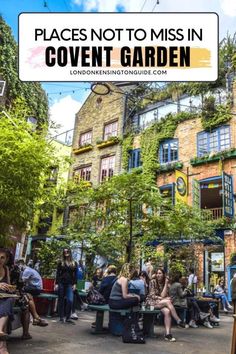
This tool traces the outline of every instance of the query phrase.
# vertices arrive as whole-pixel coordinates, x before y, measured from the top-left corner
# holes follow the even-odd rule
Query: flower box
[[[73,153],[76,155],[86,152],[87,152],[93,149],[93,146],[92,145],[88,145],[86,146],[82,146],[77,149],[73,149]]]
[[[208,163],[213,163],[211,162],[219,161],[220,159],[224,160],[227,159],[231,159],[236,158],[236,149],[232,149],[234,150],[227,151],[223,151],[211,156],[207,155],[207,156],[200,157],[196,157],[196,158],[190,160],[190,162],[192,166],[196,166]]]
[[[175,163],[170,163],[164,164],[159,166],[158,171],[160,172],[164,172],[173,171],[177,169],[182,169],[183,167],[183,163],[181,162],[177,162]]]
[[[120,140],[117,136],[117,138],[109,139],[105,141],[97,142],[97,147],[100,149],[114,145],[120,142]]]

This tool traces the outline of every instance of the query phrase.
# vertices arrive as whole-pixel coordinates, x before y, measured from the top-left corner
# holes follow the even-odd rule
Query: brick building
[[[73,150],[72,154],[74,161],[71,172],[71,177],[75,179],[88,181],[95,185],[101,182],[101,181],[121,172],[121,147],[120,140],[123,135],[123,127],[125,103],[125,96],[123,91],[114,85],[109,84],[109,93],[105,95],[101,95],[91,92],[87,99],[76,116],[73,141]]]
[[[201,119],[196,117],[179,122],[172,138],[161,140],[156,156],[157,161],[160,165],[156,175],[156,182],[163,193],[175,199],[177,184],[176,170],[180,170],[185,174],[187,183],[187,203],[207,210],[209,217],[217,221],[225,217],[229,222],[233,220],[234,216],[236,188],[236,85],[233,87],[233,101],[231,117],[228,121],[209,130],[204,130]],[[223,227],[216,226],[216,235],[220,237],[225,244],[200,244],[196,245],[195,253],[198,259],[192,262],[198,270],[199,279],[203,282],[208,289],[215,284],[219,277],[225,277],[228,282],[227,267],[230,263],[230,257],[236,250],[236,232],[229,228],[227,224]],[[141,133],[149,126],[156,122],[161,121],[165,114],[170,112],[176,115],[181,109],[182,104],[159,102],[146,107],[133,117],[132,123],[136,134],[133,141],[133,148],[130,152],[130,159],[129,168],[140,167],[142,163]],[[188,96],[182,98],[183,104],[183,110],[191,112],[191,108],[187,102],[192,102]]]

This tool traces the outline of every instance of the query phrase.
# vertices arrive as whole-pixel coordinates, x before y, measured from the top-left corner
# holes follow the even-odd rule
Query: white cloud
[[[55,101],[50,108],[50,120],[55,123],[60,125],[60,128],[51,131],[52,135],[54,135],[62,133],[66,131],[74,128],[75,115],[79,110],[81,106],[81,102],[75,100],[69,95]]]
[[[90,11],[94,9],[95,9],[100,12],[115,12],[117,8],[117,6],[121,6],[124,7],[125,11],[139,11],[141,8],[144,1],[145,0],[128,0],[130,1],[124,0],[87,0],[86,2],[82,0],[72,0],[73,4],[79,6],[83,5],[84,9],[84,11]],[[151,2],[153,5],[153,0]],[[146,6],[145,9],[146,11]]]
[[[220,1],[222,9],[225,15],[232,17],[236,16],[236,1],[234,0],[222,0]]]

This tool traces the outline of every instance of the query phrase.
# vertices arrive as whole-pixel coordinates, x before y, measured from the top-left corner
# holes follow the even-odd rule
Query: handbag
[[[92,289],[88,292],[87,299],[88,304],[93,305],[102,305],[106,304],[106,301],[102,294],[97,290],[96,289]]]
[[[124,327],[122,337],[122,339],[124,343],[128,343],[145,344],[145,341],[144,336],[141,330],[140,329],[138,322],[138,313],[133,313],[131,312],[127,317],[124,322]]]

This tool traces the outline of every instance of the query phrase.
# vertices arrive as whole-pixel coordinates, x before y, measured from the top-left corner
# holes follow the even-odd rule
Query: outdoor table
[[[233,315],[234,323],[233,321],[233,326],[232,341],[231,350],[231,354],[236,354],[236,315]]]
[[[53,301],[57,299],[58,299],[58,295],[50,293],[41,293],[38,295],[33,297],[36,297],[34,298],[47,299],[48,301],[48,308],[47,317],[52,317],[52,309]]]
[[[144,311],[142,308],[139,312],[142,314],[143,314],[143,329],[144,335],[149,336],[147,337],[155,338],[156,336],[154,332],[154,328],[155,316],[160,313],[160,309],[157,309],[151,310],[147,308],[146,307]]]

